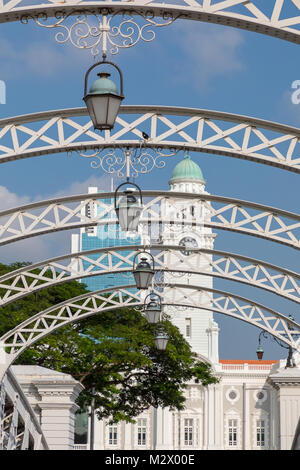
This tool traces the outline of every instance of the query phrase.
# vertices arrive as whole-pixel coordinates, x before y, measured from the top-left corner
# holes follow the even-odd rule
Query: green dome
[[[113,81],[108,78],[111,74],[104,72],[102,72],[97,75],[101,78],[95,80],[95,81],[91,86],[89,92],[89,94],[104,94],[109,93],[118,95],[118,91],[117,87]]]
[[[201,169],[198,164],[193,161],[187,153],[183,160],[176,165],[173,171],[171,178],[169,182],[171,184],[177,181],[181,180],[189,182],[204,182],[203,175]]]

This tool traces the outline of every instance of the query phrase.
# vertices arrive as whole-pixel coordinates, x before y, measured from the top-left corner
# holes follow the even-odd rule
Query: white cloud
[[[292,94],[297,90],[290,88],[290,90],[286,90],[282,95],[278,102],[277,107],[277,112],[279,117],[278,120],[287,124],[298,127],[300,124],[300,103],[293,102],[292,98]],[[299,98],[299,91],[296,97],[298,101]]]
[[[78,181],[77,182],[73,182],[70,186],[58,191],[53,195],[47,196],[47,198],[53,198],[66,196],[80,194],[87,194],[89,186],[98,187],[98,191],[111,191],[112,178],[114,182],[114,189],[116,185],[116,179],[111,176],[113,175],[103,174],[99,176],[94,174],[86,180],[82,182]],[[37,197],[39,201],[42,197]],[[45,197],[42,198],[45,199]]]
[[[83,53],[83,51],[68,45],[60,45],[55,43],[54,37],[49,42],[43,41],[31,41],[23,44],[22,49],[18,44],[8,40],[0,35],[0,53],[1,75],[1,79],[8,79],[19,74],[22,69],[22,73],[32,73],[37,76],[46,77],[53,77],[59,72],[76,68],[79,63],[84,64],[88,64],[91,56],[89,52]]]
[[[27,196],[20,196],[10,191],[5,187],[4,186],[0,186],[0,194],[1,206],[1,210],[4,210],[28,204],[31,202],[29,197]]]
[[[239,50],[245,40],[239,31],[221,26],[183,21],[176,25],[178,46],[182,51],[181,59],[179,63],[180,68],[179,73],[179,79],[187,81],[197,88],[203,88],[203,86],[207,86],[212,78],[220,76],[228,76],[240,71],[245,67],[239,55]]]

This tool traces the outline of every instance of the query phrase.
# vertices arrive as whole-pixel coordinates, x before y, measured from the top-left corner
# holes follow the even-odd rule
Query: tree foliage
[[[85,386],[79,397],[79,404],[83,410],[90,404],[94,391],[95,406],[98,410],[98,418],[110,417],[114,421],[125,420],[129,421],[151,405],[155,407],[161,406],[179,410],[184,408],[186,382],[193,380],[200,381],[204,386],[218,381],[212,374],[208,363],[200,362],[178,330],[169,320],[163,321],[163,327],[169,337],[167,350],[162,352],[156,350],[154,342],[155,326],[149,324],[138,310],[130,308],[103,312],[59,329],[30,347],[18,358],[17,363],[38,365],[70,374]],[[68,299],[87,292],[85,285],[74,281],[41,290],[35,294],[31,294],[1,309],[0,314],[0,336],[32,315]],[[20,263],[7,266],[0,264],[0,275],[24,265]]]

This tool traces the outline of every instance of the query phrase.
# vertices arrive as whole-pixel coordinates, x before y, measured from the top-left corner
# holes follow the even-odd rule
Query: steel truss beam
[[[255,0],[181,0],[177,2],[167,4],[160,0],[155,2],[144,0],[132,0],[130,5],[120,1],[101,1],[69,0],[64,3],[54,0],[47,0],[41,4],[36,4],[33,0],[31,3],[24,0],[0,0],[0,22],[18,21],[25,16],[36,17],[43,14],[47,17],[54,17],[58,14],[65,15],[81,11],[92,14],[101,13],[104,9],[114,13],[121,10],[136,13],[141,15],[175,17],[179,15],[185,19],[221,24],[273,36],[288,41],[299,43],[299,0],[271,0],[259,3]]]
[[[191,254],[187,257],[182,254],[182,248],[175,246],[148,245],[144,247],[136,245],[91,250],[73,254],[64,255],[15,270],[0,277],[0,289],[2,293],[0,300],[0,305],[2,306],[45,288],[72,280],[82,279],[94,276],[116,273],[126,273],[133,270],[133,257],[144,248],[153,253],[156,271],[161,271],[166,274],[179,273],[206,275],[240,282],[269,291],[300,304],[300,274],[255,259],[221,251],[205,249],[198,250],[190,249]],[[181,282],[179,277],[174,277],[171,282],[186,284],[186,276]],[[166,285],[169,278],[167,276]]]
[[[167,226],[170,230],[175,220],[167,220],[161,217],[161,206],[167,199],[171,210],[174,204],[174,214],[179,208],[169,199],[195,201],[195,205],[200,199],[203,203],[204,226],[251,235],[299,249],[300,245],[300,215],[275,208],[241,200],[205,194],[201,195],[164,191],[142,191],[145,201],[141,222],[157,229],[152,231],[149,236],[152,242],[157,241],[159,230]],[[104,202],[107,198],[113,200],[114,193],[97,193],[59,198],[40,202],[0,212],[0,246],[38,235],[64,230],[99,225],[116,224],[115,212],[113,203]],[[187,229],[190,225],[200,226],[196,219],[188,216],[184,220],[183,226]],[[99,215],[93,215],[90,210],[91,206],[99,208]]]
[[[300,133],[299,129],[259,119],[226,113],[198,109],[158,106],[122,106],[113,131],[105,131],[103,136],[93,130],[92,122],[87,117],[86,107],[45,112],[8,118],[0,120],[0,163],[25,158],[75,150],[115,147],[138,147],[143,140],[142,131],[147,132],[150,137],[147,143],[147,148],[167,148],[189,150],[238,158],[257,162],[300,173],[299,143]],[[41,122],[37,129],[36,122]]]
[[[8,371],[4,377],[0,385],[1,389],[0,396],[0,450],[27,450],[31,439],[33,443],[33,450],[44,450],[49,449],[46,441],[36,416],[21,387],[15,378],[12,372]]]
[[[7,368],[25,349],[49,334],[61,327],[102,312],[128,307],[134,307],[143,305],[144,295],[139,291],[132,292],[136,285],[128,285],[115,288],[112,292],[111,288],[87,294],[68,300],[41,312],[25,321],[4,335],[0,339],[1,346],[6,352],[6,359],[5,363]],[[300,325],[294,321],[287,318],[283,315],[260,304],[251,301],[245,298],[219,290],[185,285],[176,284],[164,288],[163,292],[159,291],[164,305],[182,307],[204,309],[236,318],[266,331],[292,347],[295,351],[300,351],[299,337],[300,333]]]

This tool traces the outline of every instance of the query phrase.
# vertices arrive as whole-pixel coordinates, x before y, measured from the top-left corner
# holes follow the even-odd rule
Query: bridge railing
[[[45,450],[49,449],[38,420],[33,410],[20,385],[12,372],[9,369],[0,385],[0,450]]]

